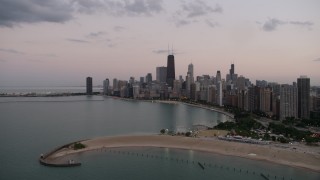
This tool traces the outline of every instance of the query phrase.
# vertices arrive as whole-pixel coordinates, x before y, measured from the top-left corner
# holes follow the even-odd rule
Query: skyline
[[[194,76],[206,74],[214,76],[219,69],[224,79],[228,71],[231,63],[235,63],[237,74],[247,77],[253,82],[260,80],[290,84],[303,74],[310,77],[311,85],[320,85],[320,75],[319,71],[320,63],[320,14],[317,9],[320,5],[320,1],[310,1],[306,2],[296,1],[270,1],[266,2],[258,1],[246,1],[246,3],[234,1],[172,1],[142,0],[120,1],[103,0],[83,1],[79,0],[55,1],[44,1],[30,0],[22,2],[15,0],[1,0],[0,15],[0,86],[56,86],[71,85],[75,86],[84,85],[83,78],[89,76],[93,77],[95,85],[101,85],[105,78],[111,79],[115,78],[128,80],[131,75],[137,79],[151,72],[154,78],[156,74],[156,67],[165,66],[168,52],[167,46],[173,47],[175,55],[176,78],[181,75],[185,78],[190,63],[194,63]]]

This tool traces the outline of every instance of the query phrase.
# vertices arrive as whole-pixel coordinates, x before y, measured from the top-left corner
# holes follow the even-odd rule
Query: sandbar
[[[151,147],[170,148],[200,151],[225,155],[241,157],[256,160],[268,161],[274,163],[291,166],[293,167],[304,168],[318,172],[320,172],[320,153],[312,153],[300,151],[294,151],[291,149],[280,148],[273,145],[262,145],[242,143],[219,140],[216,138],[195,138],[180,136],[158,135],[138,135],[136,136],[122,136],[102,137],[81,141],[82,144],[86,145],[86,148],[78,150],[74,150],[71,148],[64,148],[52,154],[46,158],[46,161],[53,161],[65,156],[83,152],[105,148],[134,147]]]

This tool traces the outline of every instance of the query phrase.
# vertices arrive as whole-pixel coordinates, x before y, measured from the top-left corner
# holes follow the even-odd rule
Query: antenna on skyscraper
[[[174,55],[173,47],[173,43],[172,46],[172,55]]]
[[[170,55],[169,44],[168,42],[168,55]]]

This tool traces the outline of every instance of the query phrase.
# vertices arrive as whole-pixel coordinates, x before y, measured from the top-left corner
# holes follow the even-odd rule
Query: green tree
[[[186,132],[185,136],[190,137],[191,136],[191,132]]]
[[[79,142],[78,142],[74,144],[74,150],[82,149],[86,147],[85,145]]]

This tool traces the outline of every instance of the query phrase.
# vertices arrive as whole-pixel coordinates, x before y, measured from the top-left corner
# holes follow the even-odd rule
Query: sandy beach
[[[315,171],[320,172],[320,155],[319,153],[299,151],[294,151],[291,149],[283,148],[272,145],[260,145],[241,143],[224,141],[213,138],[194,138],[178,136],[156,135],[149,135],[145,136],[125,136],[105,137],[101,137],[89,140],[81,141],[81,143],[86,145],[86,148],[78,150],[74,150],[70,148],[63,149],[47,157],[46,161],[53,161],[67,155],[104,148],[129,147],[154,147],[173,148],[191,150],[209,152],[218,154],[242,157],[255,160],[269,161],[269,162],[291,166],[309,169]]]

